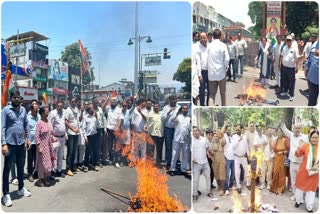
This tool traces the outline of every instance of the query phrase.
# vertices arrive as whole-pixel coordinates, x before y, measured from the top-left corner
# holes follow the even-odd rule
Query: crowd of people
[[[13,176],[17,168],[17,177],[13,177],[11,182],[18,185],[18,195],[29,197],[32,193],[24,187],[24,169],[27,154],[27,179],[31,182],[38,178],[37,186],[42,187],[50,185],[50,181],[56,177],[73,176],[79,172],[97,171],[104,166],[110,165],[119,169],[123,166],[134,167],[137,161],[151,161],[155,167],[168,169],[168,174],[172,175],[181,174],[190,179],[190,175],[186,172],[191,168],[190,154],[191,136],[191,120],[188,114],[188,105],[177,105],[177,98],[173,95],[169,97],[169,102],[161,111],[159,103],[155,103],[151,100],[137,99],[130,99],[119,102],[115,97],[109,98],[105,103],[100,103],[97,97],[92,98],[92,102],[87,101],[83,102],[75,97],[70,98],[69,108],[64,109],[64,101],[58,101],[54,109],[50,109],[45,105],[41,106],[37,100],[33,100],[29,106],[25,107],[21,105],[22,97],[18,91],[13,91],[10,95],[11,104],[2,109],[1,118],[1,134],[2,152],[4,156],[3,183],[3,194],[2,201],[5,206],[12,206],[9,188],[9,176],[10,170]],[[162,151],[165,142],[165,158],[166,166],[162,167]],[[181,165],[177,167],[180,154],[182,154]],[[67,150],[65,157],[65,146]],[[64,170],[64,159],[66,168]]]
[[[265,37],[261,37],[259,44],[259,49],[256,59],[256,66],[260,68],[260,74],[258,80],[265,89],[275,89],[279,95],[292,101],[294,100],[294,95],[296,78],[295,76],[299,69],[302,69],[302,63],[307,80],[308,89],[302,93],[308,97],[308,106],[316,106],[319,92],[319,44],[317,39],[317,35],[311,35],[309,40],[305,44],[301,42],[298,43],[295,39],[295,35],[293,33],[289,35],[276,35],[276,43]],[[238,34],[238,38],[234,41],[231,35],[221,36],[224,34],[219,29],[215,29],[212,33],[201,32],[201,33],[194,32],[193,36],[192,57],[192,69],[193,101],[196,106],[199,100],[200,106],[213,106],[217,103],[215,99],[216,94],[219,86],[222,107],[226,105],[226,81],[232,81],[236,83],[238,78],[242,78],[243,74],[244,58],[247,47],[247,42],[243,39],[241,34]],[[270,79],[276,79],[276,85],[270,85]]]
[[[262,191],[267,190],[278,195],[282,195],[285,191],[289,191],[293,194],[290,199],[295,202],[294,206],[297,208],[304,202],[307,212],[313,212],[313,206],[316,194],[318,198],[319,172],[319,158],[318,154],[319,132],[316,127],[309,127],[308,136],[302,133],[303,124],[293,124],[293,131],[288,130],[282,116],[281,121],[277,129],[270,127],[265,128],[261,125],[250,122],[246,132],[240,124],[236,125],[233,130],[230,124],[225,123],[223,127],[215,131],[208,130],[202,133],[197,126],[193,126],[193,197],[193,201],[197,201],[202,192],[199,189],[199,178],[202,174],[205,177],[207,197],[214,198],[213,191],[214,190],[213,181],[215,179],[219,196],[229,195],[232,190],[236,191],[241,195],[244,185],[250,192],[251,188],[251,178],[248,166],[254,157],[257,159],[257,187]],[[304,192],[306,195],[304,199]]]

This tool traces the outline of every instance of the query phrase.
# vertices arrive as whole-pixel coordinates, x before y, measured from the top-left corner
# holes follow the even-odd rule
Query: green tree
[[[310,31],[310,27],[317,26],[319,25],[319,8],[317,2],[310,1],[296,2],[292,1],[294,2],[287,2],[286,5],[286,24],[289,32],[291,32],[295,33],[296,37],[301,40],[303,34],[308,31],[308,28]],[[308,36],[305,33],[304,37]]]
[[[177,70],[174,74],[173,76],[173,80],[178,81],[186,84],[185,85],[183,88],[184,92],[192,93],[191,92],[191,58],[185,58],[179,65]]]
[[[252,23],[255,24],[254,26],[250,28],[250,31],[253,33],[254,39],[259,39],[261,34],[260,31],[260,30],[262,26],[262,2],[256,1],[252,1],[254,2],[250,2],[249,5],[248,16],[249,14]]]
[[[81,54],[79,46],[80,45],[76,42],[77,43],[73,43],[70,45],[66,46],[64,50],[62,52],[61,50],[61,55],[60,60],[64,62],[67,62],[69,66],[76,68],[80,68],[81,64]],[[89,62],[90,68],[89,72],[85,73],[82,77],[82,83],[86,85],[88,84],[95,79],[93,69],[94,71],[94,67],[91,67],[92,63],[92,59],[91,55],[85,47]]]
[[[237,26],[241,26],[245,28],[245,24],[243,22],[239,21],[238,21],[234,24]]]

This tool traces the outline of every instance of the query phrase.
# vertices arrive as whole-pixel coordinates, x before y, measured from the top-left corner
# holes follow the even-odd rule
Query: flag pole
[[[82,82],[82,59],[80,55],[80,87],[81,85],[80,94],[80,98],[82,101],[81,105],[82,103],[82,106],[84,101],[83,98],[84,100],[83,95],[83,90],[84,90]]]

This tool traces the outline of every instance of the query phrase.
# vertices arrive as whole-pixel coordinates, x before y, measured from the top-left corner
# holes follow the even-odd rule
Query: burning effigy
[[[261,84],[255,84],[254,80],[252,81],[251,81],[248,87],[243,90],[244,92],[233,97],[240,100],[239,106],[249,106],[266,104],[275,105],[275,106],[279,105],[279,100],[275,100],[267,98],[266,95],[266,91],[262,86]]]

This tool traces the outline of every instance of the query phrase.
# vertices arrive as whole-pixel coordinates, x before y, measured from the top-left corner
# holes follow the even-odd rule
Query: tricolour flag
[[[82,68],[82,73],[84,74],[89,71],[89,61],[86,51],[81,42],[81,40],[78,40],[78,42],[81,54]]]
[[[9,93],[14,90],[14,85],[13,81],[12,74],[11,70],[7,70],[6,75],[6,76],[3,88],[1,100],[1,104],[3,107],[7,105],[8,103],[8,93]]]

